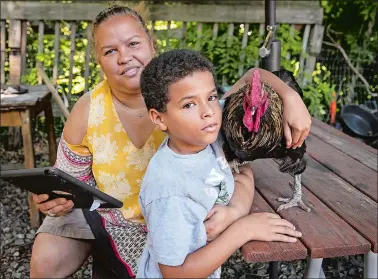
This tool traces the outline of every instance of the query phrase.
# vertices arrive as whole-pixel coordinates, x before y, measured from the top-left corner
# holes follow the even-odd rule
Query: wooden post
[[[212,40],[215,41],[217,37],[219,28],[219,24],[218,23],[214,23],[213,25],[212,36]]]
[[[180,43],[180,47],[183,48],[184,48],[186,44],[186,40],[187,26],[187,22],[183,22],[182,31],[182,35]]]
[[[69,114],[69,112],[67,108],[65,106],[63,102],[58,93],[49,79],[42,67],[42,65],[38,60],[37,63],[37,70],[39,74],[42,78],[48,88],[52,94],[53,97],[56,103],[57,103],[65,118],[68,118]]]
[[[25,155],[24,162],[25,168],[33,168],[35,167],[34,156],[34,151],[32,137],[32,121],[30,112],[28,109],[20,112],[21,116],[22,134],[23,139],[24,157]]]
[[[0,24],[0,49],[1,53],[0,58],[0,72],[1,70],[0,78],[0,82],[1,84],[5,84],[5,69],[4,71],[6,56],[6,48],[5,31],[6,33],[5,24],[5,20],[1,20]]]
[[[197,24],[197,40],[195,45],[195,49],[199,51],[201,47],[200,48],[202,37],[203,23],[199,22]]]
[[[295,25],[293,24],[290,25],[289,37],[292,38],[294,37],[295,27]],[[291,54],[292,53],[288,52],[285,58],[286,60],[290,60],[291,58]]]
[[[24,165],[26,169],[35,167],[34,154],[33,142],[32,137],[32,121],[30,112],[28,109],[20,112],[21,120],[21,126],[23,142],[24,154]],[[40,218],[39,211],[36,206],[32,199],[32,193],[29,192],[28,195],[29,210],[30,214],[31,227],[36,228],[40,227]]]
[[[57,20],[57,22],[55,22],[55,32],[54,37],[55,35],[54,48],[54,56],[53,75],[52,82],[55,86],[57,83],[59,58],[60,54],[60,24]]]
[[[230,47],[232,42],[232,38],[234,31],[234,23],[230,23],[228,26],[228,30],[227,37],[228,35],[227,43],[227,47]],[[227,79],[225,75],[223,75],[222,78],[222,86],[226,86],[228,85],[227,83]]]
[[[38,54],[41,55],[43,54],[44,50],[44,44],[43,40],[44,36],[44,23],[41,19],[41,21],[39,21],[38,28],[39,31],[38,36]],[[38,84],[42,84],[42,78],[39,74],[38,77]]]
[[[26,61],[27,43],[27,28],[28,22],[24,20],[21,23],[21,78],[26,72]]]
[[[9,25],[9,32],[8,47],[10,48],[9,65],[9,83],[13,85],[19,85],[21,80],[21,20],[10,20]]]
[[[75,50],[76,46],[75,42],[76,34],[76,30],[77,26],[76,22],[72,22],[71,27],[71,45],[69,61],[69,74],[68,93],[68,97],[69,103],[71,102],[72,86],[73,76],[74,58]]]
[[[154,19],[151,23],[151,27],[150,32],[152,35],[154,33],[155,25],[156,25],[156,21]]]
[[[248,39],[249,25],[250,24],[246,23],[244,25],[244,30],[242,40],[242,49],[240,55],[240,62],[238,72],[240,78],[243,75],[245,59],[246,52],[245,54],[245,49],[248,43]]]
[[[91,32],[90,28],[87,27],[87,46],[85,52],[85,58],[84,73],[85,85],[84,89],[84,93],[88,91],[89,85],[89,73],[90,69],[89,64],[90,66],[91,57],[92,41]]]
[[[300,57],[300,61],[299,72],[301,73],[299,76],[299,82],[301,86],[303,86],[304,80],[304,65],[305,57],[307,54],[307,50],[309,37],[311,25],[307,24],[304,31],[302,43],[302,52]]]
[[[52,111],[51,102],[50,98],[46,100],[45,101],[44,106],[45,124],[47,129],[48,137],[49,154],[50,164],[52,166],[55,164],[56,158],[57,149],[56,144],[54,132],[54,120]]]
[[[167,30],[166,45],[166,51],[170,50],[170,40],[171,26],[171,22],[170,19],[167,23]]]
[[[10,20],[9,25],[9,30],[8,47],[10,48],[9,63],[9,84],[14,85],[19,85],[21,82],[21,20]],[[13,150],[20,146],[21,142],[21,133],[19,127],[8,127],[8,149]]]
[[[323,25],[319,25],[315,24],[311,31],[311,32],[308,50],[308,56],[306,59],[303,78],[303,85],[305,85],[309,82],[311,82],[312,73],[314,70],[316,62],[316,58],[319,54],[321,50],[323,39],[324,30],[324,26]]]

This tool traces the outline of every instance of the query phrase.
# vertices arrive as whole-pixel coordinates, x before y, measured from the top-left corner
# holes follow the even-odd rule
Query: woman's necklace
[[[140,119],[147,115],[147,110],[146,108],[144,112],[134,113],[132,113],[129,111],[130,114],[139,119]],[[129,109],[127,110],[130,110],[130,107],[125,104],[120,100],[113,94],[112,94],[117,101],[118,102],[124,107]]]

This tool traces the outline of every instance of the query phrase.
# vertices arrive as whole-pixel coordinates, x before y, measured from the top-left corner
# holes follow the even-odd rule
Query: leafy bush
[[[303,88],[304,101],[311,115],[321,120],[325,120],[328,110],[329,105],[332,99],[332,95],[335,90],[335,85],[330,84],[329,80],[331,73],[324,65],[320,65],[320,63],[316,63],[316,68],[313,72],[312,77],[312,83],[307,85]]]
[[[239,73],[240,66],[245,71],[254,66],[259,59],[258,50],[265,37],[259,35],[259,24],[249,24],[248,43],[243,50],[241,44],[244,31],[244,25],[235,25],[233,34],[228,36],[228,23],[219,23],[217,37],[213,39],[213,24],[203,23],[201,34],[197,33],[198,23],[194,22],[187,22],[186,34],[185,38],[172,35],[183,27],[183,22],[171,22],[171,30],[167,30],[167,22],[157,21],[155,27],[159,53],[176,48],[186,48],[199,50],[212,61],[216,69],[218,83],[225,85],[232,85],[240,78]],[[36,59],[43,62],[47,74],[51,79],[54,57],[54,22],[46,21],[45,25],[44,44],[43,54],[38,54],[38,26],[28,24],[26,72],[22,79],[25,84],[36,84],[38,75],[35,66]],[[330,85],[327,78],[330,74],[323,71],[321,65],[317,65],[313,78],[315,82],[305,88],[305,101],[309,108],[310,113],[314,116],[322,119],[326,113],[329,97],[329,92],[333,90],[334,86]],[[281,66],[292,71],[296,74],[302,70],[299,66],[299,60],[302,50],[302,43],[299,30],[291,29],[289,24],[281,24],[277,31],[277,36],[281,41],[282,48],[281,55]],[[89,27],[87,22],[78,22],[75,43],[75,49],[73,70],[71,106],[84,91],[84,74],[85,50],[89,47],[86,35]],[[63,95],[68,95],[69,69],[69,58],[71,50],[70,36],[71,32],[70,22],[60,22],[60,37],[58,75],[57,79],[58,91]],[[91,58],[90,64],[89,89],[100,81],[99,65]],[[240,59],[243,52],[244,60]]]

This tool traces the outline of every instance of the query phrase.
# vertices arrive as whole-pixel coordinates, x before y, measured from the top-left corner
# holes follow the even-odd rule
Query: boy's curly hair
[[[208,71],[213,75],[215,83],[215,72],[212,63],[198,52],[190,50],[180,49],[182,50],[172,50],[164,53],[157,57],[153,58],[145,68],[141,75],[141,91],[145,101],[148,110],[153,108],[160,112],[166,112],[166,106],[170,99],[168,93],[168,87],[172,84],[199,70],[201,72]]]

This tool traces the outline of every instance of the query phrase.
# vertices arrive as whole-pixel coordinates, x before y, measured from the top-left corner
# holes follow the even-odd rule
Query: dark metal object
[[[275,26],[276,24],[276,0],[265,0],[265,26]],[[275,39],[275,34],[273,34],[272,39]]]
[[[269,266],[268,271],[269,275],[269,279],[278,279],[279,268],[280,262],[276,261],[272,261],[274,262],[269,262]]]
[[[281,49],[281,44],[280,40],[275,40],[271,43],[270,48],[270,54],[262,59],[262,67],[267,70],[272,72],[276,71],[279,71],[281,67],[280,65]]]
[[[276,0],[265,0],[265,24],[267,32],[267,36],[264,43],[260,49],[259,52],[260,57],[262,57],[262,67],[267,70],[272,72],[281,70],[280,68],[281,44],[279,40],[275,38],[276,28]]]
[[[263,45],[260,49],[259,52],[260,57],[262,57],[262,67],[267,70],[273,72],[280,70],[280,64],[281,46],[280,41],[275,39],[276,25],[276,0],[265,0],[265,24],[267,32],[267,36]],[[269,263],[269,271],[268,269],[270,279],[278,279],[279,263],[280,262],[274,261]]]
[[[350,105],[346,105],[342,108],[341,115],[341,123],[343,127],[343,131],[353,136],[356,136],[367,139],[378,138],[378,118],[369,110],[362,107],[358,105],[352,104],[348,104]]]

